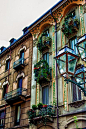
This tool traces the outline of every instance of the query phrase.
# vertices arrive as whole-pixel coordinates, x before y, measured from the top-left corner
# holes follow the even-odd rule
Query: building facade
[[[0,57],[0,129],[11,129],[16,128],[16,129],[20,128],[24,129],[25,128],[27,129],[29,126],[27,112],[28,111],[30,107],[31,85],[31,80],[32,62],[32,46],[33,48],[32,35],[28,32],[27,28],[24,28],[23,31],[23,35],[18,39],[17,40],[13,38],[10,41],[10,45],[8,48],[2,47],[1,46]]]
[[[29,117],[29,121],[32,125],[31,124],[30,128],[45,129],[43,128],[50,129],[58,129],[56,128],[65,129],[76,128],[76,124],[74,122],[74,117],[79,120],[77,122],[78,128],[86,128],[86,98],[79,88],[75,85],[70,83],[66,84],[66,81],[64,81],[64,78],[60,76],[58,69],[57,71],[56,63],[54,57],[55,57],[57,52],[66,45],[67,45],[71,48],[79,55],[78,51],[75,45],[80,37],[84,35],[86,32],[86,5],[85,0],[61,0],[54,6],[43,15],[41,17],[28,27],[28,29],[32,35],[33,37],[33,52],[32,69],[32,73],[31,94],[31,109],[33,105],[38,105],[39,107],[39,103],[42,103],[43,105],[47,105],[45,109],[45,106],[40,109],[36,108],[36,114],[32,116]],[[76,69],[82,64],[82,65],[86,66],[86,62],[81,60],[79,56]],[[49,114],[51,109],[51,113],[53,107],[56,107],[55,114],[56,115]],[[72,77],[70,78],[73,80],[76,78]],[[48,106],[52,104],[51,108]],[[57,85],[58,87],[58,92],[57,89]]]

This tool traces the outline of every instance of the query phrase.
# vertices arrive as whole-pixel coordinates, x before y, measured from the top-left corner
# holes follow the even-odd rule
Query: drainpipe
[[[57,129],[59,129],[59,121],[58,108],[58,77],[57,66],[57,62],[56,64],[56,84],[57,96]],[[53,17],[52,10],[50,10],[50,13],[54,20],[55,24],[55,39],[56,51],[56,57],[57,55],[57,22],[56,18]]]

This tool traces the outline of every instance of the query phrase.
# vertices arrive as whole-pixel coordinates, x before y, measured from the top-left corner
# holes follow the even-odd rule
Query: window
[[[6,69],[7,71],[10,67],[10,59],[6,61]]]
[[[21,52],[20,50],[20,58],[24,58],[24,48]]]
[[[68,14],[69,16],[69,18],[71,18],[75,19],[76,15],[75,14],[75,10],[73,11]]]
[[[43,104],[49,104],[49,86],[45,86],[47,87],[43,87],[42,90],[42,98]]]
[[[16,108],[15,112],[16,110],[15,119],[15,125],[19,125],[20,123],[20,110],[21,108],[19,104],[18,106],[17,104]]]
[[[5,113],[6,112],[2,111],[0,113],[0,125],[3,126],[4,126],[5,120]],[[3,129],[3,128],[2,127],[2,129]]]
[[[81,100],[81,90],[79,90],[78,86],[72,83],[71,86],[72,84],[72,90],[73,98],[73,102],[76,101]],[[72,77],[72,80],[75,81],[74,77]]]
[[[49,65],[49,53],[48,52],[44,54],[43,55],[43,60],[46,60]]]
[[[7,94],[7,90],[8,86],[7,85],[9,84],[7,84],[3,86],[3,97],[4,99],[6,92]]]
[[[48,38],[49,36],[49,29],[45,30],[44,32]]]
[[[22,88],[22,78],[21,76],[18,80],[18,88]]]
[[[70,39],[69,44],[70,48],[72,48],[76,53],[77,55],[78,53],[78,51],[76,46],[75,46],[77,42],[77,38],[75,37],[74,37]]]

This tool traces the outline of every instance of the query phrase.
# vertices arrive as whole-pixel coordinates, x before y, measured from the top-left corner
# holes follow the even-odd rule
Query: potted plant
[[[41,108],[44,106],[42,105],[44,104],[40,103],[37,105],[39,110]]]
[[[29,111],[27,111],[27,116],[28,114],[29,119],[33,119],[36,115],[36,113],[33,109],[29,109]]]
[[[35,110],[37,109],[37,106],[36,105],[32,105],[32,109]]]
[[[45,104],[42,105],[44,106],[42,107],[47,108],[47,105]]]

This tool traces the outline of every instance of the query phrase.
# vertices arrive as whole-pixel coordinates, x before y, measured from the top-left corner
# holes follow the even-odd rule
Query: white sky
[[[24,27],[28,26],[32,23],[42,15],[49,9],[56,4],[59,0],[0,0],[0,47],[3,46],[8,47],[10,45],[9,40],[12,38],[18,39],[23,33],[22,31]]]

